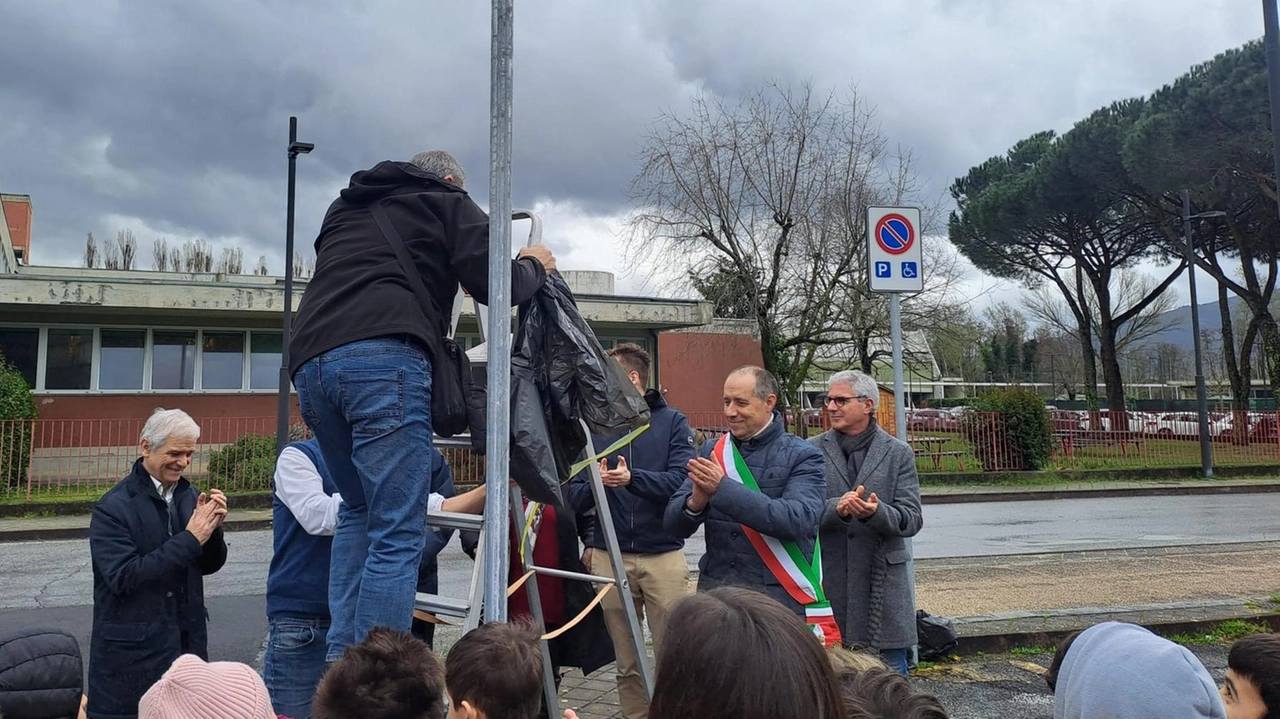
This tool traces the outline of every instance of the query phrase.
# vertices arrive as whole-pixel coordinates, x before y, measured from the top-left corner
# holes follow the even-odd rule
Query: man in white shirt
[[[309,719],[312,700],[325,667],[326,637],[330,623],[328,596],[330,552],[342,498],[328,472],[316,438],[287,445],[278,458],[274,477],[273,518],[274,551],[267,582],[268,639],[262,672],[276,713],[293,719]],[[434,491],[429,498],[428,511],[482,512],[486,490],[482,487],[454,498]],[[433,488],[443,485],[434,478],[450,471],[443,455],[432,449]],[[441,544],[428,541],[428,547],[438,551]]]

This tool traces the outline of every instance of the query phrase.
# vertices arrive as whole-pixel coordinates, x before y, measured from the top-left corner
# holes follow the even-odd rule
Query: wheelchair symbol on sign
[[[891,278],[891,263],[886,261],[877,261],[875,264],[875,276],[878,278]]]
[[[916,278],[918,275],[918,268],[916,262],[903,262],[901,270],[903,278]]]

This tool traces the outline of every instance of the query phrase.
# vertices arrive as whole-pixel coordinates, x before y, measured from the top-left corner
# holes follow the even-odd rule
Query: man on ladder
[[[671,606],[689,592],[689,570],[683,550],[684,540],[663,528],[663,516],[668,503],[687,477],[687,464],[696,457],[695,443],[687,418],[679,411],[667,405],[659,391],[646,388],[651,366],[650,354],[636,344],[619,344],[609,355],[620,364],[638,391],[646,398],[650,411],[650,427],[620,451],[611,470],[606,459],[599,464],[622,552],[622,558],[636,612],[641,620],[647,615],[655,652],[660,648]],[[645,719],[648,713],[648,697],[639,672],[639,659],[632,647],[629,625],[619,593],[611,592],[603,601],[604,615],[617,659],[617,681],[620,705],[625,719]],[[590,531],[583,540],[587,547],[583,560],[589,572],[611,577],[614,573],[602,536]],[[568,491],[568,502],[589,524],[595,512],[588,471],[573,479]],[[592,438],[596,447],[609,447],[617,438]]]

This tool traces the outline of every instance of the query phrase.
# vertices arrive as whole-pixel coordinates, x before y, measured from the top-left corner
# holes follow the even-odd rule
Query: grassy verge
[[[1241,620],[1229,620],[1220,624],[1207,634],[1175,634],[1168,637],[1171,641],[1186,646],[1201,646],[1219,644],[1229,644],[1249,635],[1270,633],[1270,629],[1263,625]]]

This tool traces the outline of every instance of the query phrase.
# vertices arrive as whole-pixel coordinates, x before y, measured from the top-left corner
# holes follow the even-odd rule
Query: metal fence
[[[130,472],[138,453],[138,439],[143,420],[62,420],[0,421],[0,501],[23,502],[49,497],[95,498]],[[1051,412],[1047,447],[1041,424],[1040,452],[1049,455],[1044,470],[1088,470],[1199,467],[1199,425],[1193,413],[1089,413],[1060,410]],[[910,413],[908,438],[921,474],[1023,470],[1037,448],[1018,438],[1024,430],[1003,414],[923,410]],[[187,476],[200,484],[239,493],[270,490],[275,460],[275,416],[198,419],[203,431]],[[1212,413],[1209,424],[1213,462],[1216,467],[1280,465],[1280,416],[1275,412]],[[467,487],[484,481],[484,460],[467,449],[442,447],[458,486]],[[714,440],[729,429],[721,412],[691,413],[688,418],[699,442]],[[829,427],[825,414],[810,413],[788,422],[788,431],[811,438]],[[293,439],[306,438],[305,426],[293,425]],[[892,415],[878,417],[885,429],[893,428]]]

